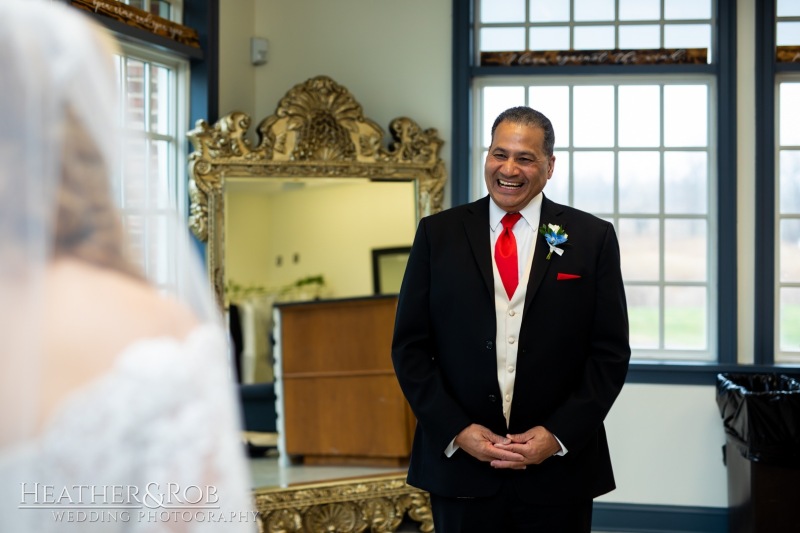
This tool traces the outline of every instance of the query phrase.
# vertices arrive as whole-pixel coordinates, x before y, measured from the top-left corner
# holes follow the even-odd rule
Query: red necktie
[[[507,213],[501,221],[503,229],[497,240],[495,250],[495,259],[498,270],[505,289],[510,300],[511,299],[518,284],[518,258],[516,240],[512,231],[512,228],[521,217],[521,213]]]

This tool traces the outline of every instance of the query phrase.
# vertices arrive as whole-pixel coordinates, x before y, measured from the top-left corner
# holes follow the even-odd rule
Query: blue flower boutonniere
[[[545,258],[549,260],[553,252],[556,252],[560,257],[565,251],[557,246],[567,242],[568,236],[564,229],[561,226],[552,224],[543,224],[539,229],[539,233],[544,236],[549,247],[549,252]]]

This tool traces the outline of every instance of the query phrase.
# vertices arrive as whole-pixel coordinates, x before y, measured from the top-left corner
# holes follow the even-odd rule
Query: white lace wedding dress
[[[223,354],[226,349],[225,335],[217,326],[200,326],[183,341],[165,338],[140,340],[120,354],[112,370],[68,396],[37,437],[0,452],[0,533],[40,533],[52,531],[109,532],[215,531],[234,532],[256,530],[256,517],[250,494],[250,481],[239,433],[238,411]]]

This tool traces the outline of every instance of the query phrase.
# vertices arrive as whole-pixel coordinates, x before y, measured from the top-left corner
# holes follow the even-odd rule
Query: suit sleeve
[[[426,221],[424,218],[418,226],[401,287],[398,303],[392,347],[392,360],[400,386],[423,432],[433,445],[444,451],[456,435],[471,423],[469,417],[448,392],[437,364],[436,344],[431,322],[430,289],[432,280],[431,251]]]
[[[630,359],[629,330],[626,301],[621,273],[619,245],[613,227],[609,224],[606,229],[604,240],[598,257],[595,311],[591,331],[589,351],[582,375],[576,377],[576,387],[564,403],[549,418],[544,425],[562,441],[568,450],[581,448],[593,438],[618,395],[624,383]]]

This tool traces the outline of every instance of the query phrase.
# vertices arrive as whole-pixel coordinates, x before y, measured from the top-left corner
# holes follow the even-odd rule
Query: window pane
[[[565,147],[569,146],[570,131],[569,108],[569,87],[563,86],[536,86],[529,89],[529,105],[533,108],[545,114],[550,120],[553,126],[555,134],[555,147]]]
[[[499,114],[511,107],[520,106],[525,104],[525,92],[524,87],[519,86],[515,87],[488,87],[484,88],[483,107],[484,111],[483,122],[485,126],[483,136],[484,147],[489,147],[491,143],[491,127]]]
[[[619,31],[619,49],[637,49],[660,48],[660,26],[656,25],[621,25]]]
[[[665,348],[670,349],[696,349],[701,350],[706,348],[707,341],[706,314],[706,292],[705,288],[685,287],[665,287],[665,320],[664,324],[665,336]]]
[[[660,320],[659,291],[657,287],[632,286],[626,286],[625,290],[627,302],[630,326],[630,343],[632,348],[654,349],[659,347],[659,326]]]
[[[169,150],[171,144],[167,141],[151,141],[149,154],[150,166],[148,175],[148,179],[150,183],[150,205],[160,208],[166,208],[176,203],[172,197],[170,183],[170,177],[172,168]]]
[[[118,98],[119,109],[122,110],[124,106],[124,93],[125,95],[124,86],[125,84],[123,78],[123,66],[124,58],[120,55],[115,54],[113,58],[115,69],[115,77],[117,84],[117,90],[119,91]]]
[[[593,50],[598,49],[602,50],[615,48],[615,32],[613,26],[579,26],[574,28],[574,49],[579,50]]]
[[[660,260],[659,241],[659,221],[655,219],[632,219],[624,218],[619,221],[618,231],[620,244],[623,279],[627,281],[653,281],[658,282],[660,278],[659,269]]]
[[[776,35],[776,46],[783,46],[800,45],[800,22],[780,22],[777,24]]]
[[[150,65],[150,131],[164,135],[170,134],[170,119],[172,110],[170,108],[170,70],[164,67],[155,65]]]
[[[660,88],[656,86],[619,86],[619,145],[623,147],[658,147],[660,143]]]
[[[529,50],[568,50],[571,48],[570,43],[570,31],[568,26],[560,26],[558,27],[535,27],[530,29]]]
[[[706,273],[707,263],[707,233],[705,220],[665,220],[665,279],[669,281],[705,281],[707,277]]]
[[[143,138],[132,138],[125,141],[125,166],[122,177],[122,207],[126,208],[139,209],[145,207],[145,201],[147,197],[147,180],[145,179],[147,168],[147,141]]]
[[[660,17],[660,0],[619,0],[619,20],[658,20]]]
[[[710,50],[710,26],[706,24],[666,24],[664,27],[664,40],[666,48],[706,48]]]
[[[553,175],[546,185],[545,189],[545,193],[548,198],[558,203],[569,205],[569,187],[570,165],[569,152],[564,152],[554,151],[554,155],[556,159]]]
[[[778,195],[780,203],[780,212],[784,214],[800,214],[800,151],[781,150],[780,155],[779,163],[780,167],[780,187]]]
[[[573,144],[577,147],[614,147],[614,91],[612,86],[579,86],[574,88]]]
[[[708,143],[707,124],[708,124],[707,105],[708,91],[707,87],[698,85],[691,86],[669,85],[664,87],[664,111],[665,123],[664,142],[665,146],[706,147]]]
[[[692,19],[710,19],[711,15],[711,4],[710,0],[665,0],[665,19],[672,19],[683,20]]]
[[[175,237],[169,234],[169,226],[164,216],[151,216],[151,223],[156,225],[157,229],[149,231],[148,236],[148,259],[147,263],[148,267],[148,275],[160,285],[168,284],[171,280],[169,274],[170,262],[162,260],[170,256],[169,247]]]
[[[574,201],[575,207],[595,214],[613,212],[613,190],[614,168],[614,152],[576,152],[573,157],[574,181]]]
[[[800,352],[800,289],[796,288],[784,288],[780,290],[779,302],[779,312],[780,350],[786,352]]]
[[[656,152],[620,152],[618,156],[619,166],[619,213],[658,213],[660,202],[660,154]]]
[[[488,23],[519,22],[524,22],[525,18],[525,0],[481,0],[481,22]]]
[[[484,28],[480,30],[481,47],[481,51],[520,51],[525,50],[525,29],[520,27],[518,28]]]
[[[607,21],[614,20],[614,0],[574,0],[575,10],[573,19],[576,21]]]
[[[144,92],[145,88],[144,82],[145,70],[145,64],[141,61],[128,58],[126,61],[126,103],[127,115],[126,126],[131,129],[144,130],[145,126],[145,96]]]
[[[796,0],[777,0],[777,17],[800,16],[800,1]]]
[[[789,219],[780,221],[780,241],[779,245],[780,263],[780,282],[800,283],[800,219]]]
[[[779,85],[779,144],[785,146],[800,146],[800,128],[798,128],[798,117],[800,117],[800,83],[788,83],[784,82]]]
[[[708,175],[707,152],[666,152],[664,158],[664,178],[665,212],[676,214],[702,214],[707,212]]]
[[[143,269],[145,269],[144,242],[145,229],[143,225],[143,218],[139,215],[124,214],[123,221],[126,230],[126,234],[130,244],[131,252],[133,256],[133,261]]]
[[[481,178],[479,181],[477,198],[481,198],[486,196],[488,194],[488,190],[486,186],[484,170],[484,164],[489,151],[483,151],[481,159],[480,172]]]
[[[530,22],[564,22],[570,20],[570,0],[530,0]]]
[[[154,14],[163,18],[170,20],[171,16],[171,6],[169,1],[163,0],[151,0],[151,7],[150,11]]]

